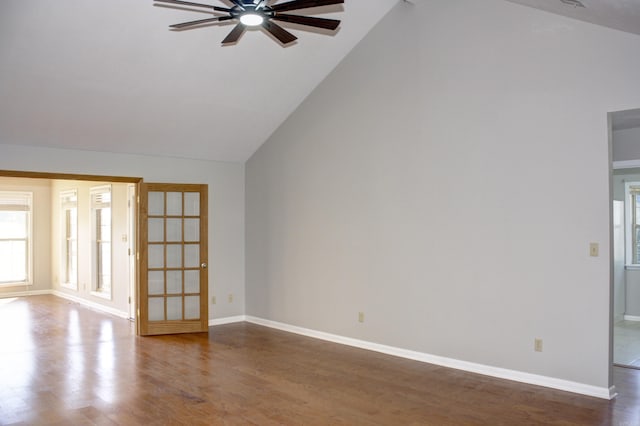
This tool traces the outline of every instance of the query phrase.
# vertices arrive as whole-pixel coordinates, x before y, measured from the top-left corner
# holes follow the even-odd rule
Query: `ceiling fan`
[[[171,25],[170,28],[177,29],[187,29],[201,25],[230,21],[238,21],[238,23],[222,42],[223,45],[237,42],[247,28],[253,28],[261,27],[282,43],[282,45],[288,45],[298,38],[273,21],[279,21],[328,30],[335,31],[340,24],[339,20],[289,14],[285,12],[344,3],[344,0],[295,0],[274,4],[268,0],[227,0],[234,4],[230,8],[178,0],[153,0],[158,2],[209,9],[215,12],[225,13],[226,15]]]

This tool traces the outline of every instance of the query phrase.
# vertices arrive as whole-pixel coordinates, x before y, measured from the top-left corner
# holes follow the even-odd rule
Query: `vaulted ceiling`
[[[299,26],[287,25],[288,29],[299,37],[297,44],[284,48],[260,30],[247,31],[236,45],[222,47],[221,42],[234,25],[207,26],[186,31],[171,31],[168,25],[212,16],[201,12],[154,5],[153,0],[1,0],[0,5],[0,143],[21,144],[114,152],[135,153],[226,161],[245,161],[270,135],[313,89],[399,0],[347,0],[344,6],[299,11],[307,14],[343,20],[335,36],[304,31]],[[225,0],[192,0],[196,2],[226,6],[231,5]]]
[[[236,45],[223,47],[220,43],[234,25],[215,25],[183,31],[169,31],[168,25],[211,16],[201,12],[154,5],[152,0],[111,0],[102,2],[87,0],[1,0],[0,5],[0,143],[144,154],[225,161],[245,161],[386,13],[401,0],[346,0],[344,6],[309,9],[295,12],[343,20],[339,31],[331,35],[305,30],[295,25],[282,25],[300,38],[293,46],[284,48],[260,30],[247,31]],[[584,9],[568,6],[557,0],[508,0],[514,2],[640,34],[640,2],[629,0],[582,0],[588,7]],[[227,0],[192,0],[208,4],[229,5]],[[451,0],[410,0],[414,2]]]

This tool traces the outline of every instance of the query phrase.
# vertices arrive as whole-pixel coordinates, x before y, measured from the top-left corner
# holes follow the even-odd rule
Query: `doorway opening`
[[[138,226],[136,199],[141,178],[10,171],[0,171],[0,189],[8,193],[26,193],[31,201],[31,208],[27,215],[31,221],[29,239],[24,245],[29,247],[27,259],[28,267],[28,277],[21,281],[11,280],[0,285],[0,298],[22,295],[53,294],[123,318],[136,320],[138,271],[136,246]]]
[[[611,263],[612,275],[612,327],[613,365],[640,369],[640,109],[635,109],[610,113],[611,132],[612,172],[611,180],[612,184],[611,198],[612,206],[612,259]]]

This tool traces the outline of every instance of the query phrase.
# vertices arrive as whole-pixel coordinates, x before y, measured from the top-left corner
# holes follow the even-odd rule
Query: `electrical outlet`
[[[233,303],[233,294],[229,294],[228,297],[228,301],[229,303]]]
[[[534,351],[537,352],[543,352],[543,340],[538,338],[537,337],[534,341]]]
[[[212,304],[216,305],[214,304],[216,304],[216,297],[214,296],[212,296]]]
[[[364,312],[359,312],[358,315],[358,321],[361,323],[365,322],[364,321]]]

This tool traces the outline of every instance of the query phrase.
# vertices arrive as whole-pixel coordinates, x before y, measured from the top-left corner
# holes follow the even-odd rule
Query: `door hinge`
[[[131,250],[129,247],[128,251],[128,255],[131,256]]]
[[[140,255],[138,251],[136,254],[136,259],[139,260],[140,260]]]
[[[131,297],[128,298],[128,303],[131,304]]]

